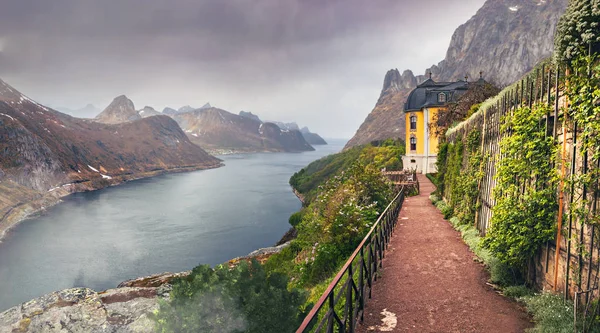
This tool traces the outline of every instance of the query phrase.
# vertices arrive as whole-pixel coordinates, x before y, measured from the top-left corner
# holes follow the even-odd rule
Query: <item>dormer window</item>
[[[417,117],[415,115],[411,115],[410,118],[410,130],[416,130],[417,126]]]
[[[416,137],[412,136],[410,139],[410,150],[412,151],[416,151],[416,145],[417,141]]]
[[[441,103],[445,103],[446,101],[446,94],[442,92],[438,94],[438,102]]]

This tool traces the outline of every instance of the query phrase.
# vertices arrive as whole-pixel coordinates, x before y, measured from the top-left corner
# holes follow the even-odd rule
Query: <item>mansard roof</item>
[[[417,86],[409,95],[404,107],[404,111],[413,111],[420,110],[425,107],[440,106],[446,105],[448,103],[456,102],[460,96],[468,90],[470,84],[481,84],[486,82],[482,79],[476,82],[468,82],[460,80],[453,82],[436,82],[430,78]],[[446,94],[446,102],[438,102],[438,95],[442,93]]]

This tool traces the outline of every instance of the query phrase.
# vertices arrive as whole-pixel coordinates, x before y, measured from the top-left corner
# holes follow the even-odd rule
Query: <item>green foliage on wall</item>
[[[453,214],[460,219],[461,223],[473,223],[477,206],[478,184],[483,175],[481,167],[483,159],[480,147],[481,133],[477,130],[472,130],[465,138],[454,143],[441,143],[437,163],[438,168],[437,183],[440,194],[446,199],[451,211],[447,210],[443,215]]]
[[[532,108],[526,107],[518,108],[504,118],[501,129],[504,134],[500,142],[500,158],[497,162],[496,186],[494,191],[495,205],[492,209],[493,214],[490,227],[483,242],[501,261],[516,267],[524,267],[528,259],[532,258],[539,247],[554,236],[557,206],[556,187],[558,176],[553,164],[556,156],[556,147],[552,137],[546,135],[545,123],[541,118],[552,110],[545,104],[535,104]]]
[[[195,267],[189,276],[181,279],[175,283],[169,301],[161,301],[155,317],[158,332],[166,333],[175,332],[254,332],[258,333],[269,332],[292,332],[298,327],[308,310],[303,308],[307,295],[304,291],[297,289],[288,289],[288,279],[284,274],[274,273],[268,275],[257,261],[251,263],[243,262],[233,268],[221,265],[213,269],[206,265]]]

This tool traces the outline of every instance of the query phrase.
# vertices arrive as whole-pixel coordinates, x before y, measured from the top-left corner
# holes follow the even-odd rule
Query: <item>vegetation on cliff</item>
[[[284,332],[293,331],[304,317],[327,284],[387,206],[393,195],[391,184],[381,172],[381,167],[400,168],[400,157],[405,145],[400,141],[390,140],[354,148],[314,162],[293,176],[290,182],[301,194],[308,194],[304,209],[290,217],[290,222],[297,230],[297,238],[279,253],[270,257],[264,265],[243,263],[236,267],[218,266],[213,269],[206,265],[196,267],[190,276],[175,282],[170,300],[162,303],[155,317],[160,332]]]
[[[281,332],[293,332],[303,319],[305,314],[301,307],[306,300],[306,293],[299,289],[288,289],[288,277],[283,274],[275,273],[268,274],[256,260],[251,263],[243,262],[232,268],[226,265],[220,265],[213,269],[206,265],[197,266],[189,276],[182,278],[174,284],[171,294],[171,301],[161,301],[156,317],[158,332],[246,332],[250,333]]]
[[[348,168],[357,161],[362,161],[362,163],[370,164],[379,169],[385,168],[388,170],[402,170],[402,165],[401,156],[405,154],[405,143],[401,140],[388,139],[383,141],[375,141],[367,145],[353,147],[337,154],[330,155],[313,162],[292,176],[290,180],[290,185],[306,198],[307,203],[312,200],[319,190],[318,186],[324,183],[333,176]]]

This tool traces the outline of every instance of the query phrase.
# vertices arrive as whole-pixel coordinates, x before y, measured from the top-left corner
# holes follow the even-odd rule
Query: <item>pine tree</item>
[[[558,61],[565,62],[569,62],[581,54],[587,54],[589,46],[594,54],[600,52],[600,0],[570,0],[569,4],[565,13],[560,19],[557,28],[555,39],[555,57]]]

